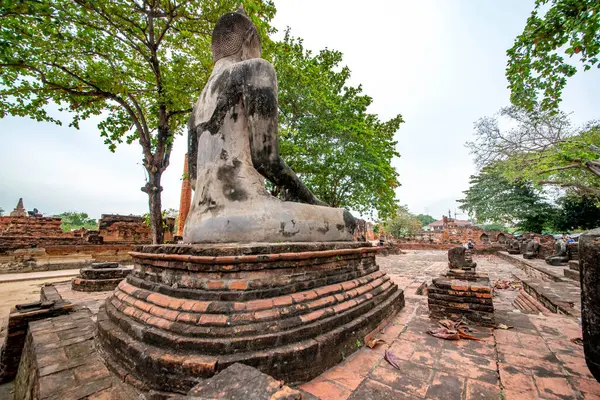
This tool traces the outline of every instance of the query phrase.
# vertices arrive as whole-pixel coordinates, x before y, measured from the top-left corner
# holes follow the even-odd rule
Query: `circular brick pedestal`
[[[117,263],[96,263],[89,267],[85,267],[80,270],[79,276],[73,278],[71,282],[72,290],[85,292],[106,291],[114,290],[121,281],[131,273],[131,268],[119,267]]]
[[[238,362],[253,366],[274,377],[292,383],[310,380],[357,350],[365,337],[386,319],[404,306],[404,295],[375,264],[375,247],[362,247],[364,243],[288,243],[282,244],[228,245],[164,245],[142,246],[132,253],[134,270],[105,302],[98,315],[98,341],[109,366],[124,378],[140,388],[184,393],[201,380]]]

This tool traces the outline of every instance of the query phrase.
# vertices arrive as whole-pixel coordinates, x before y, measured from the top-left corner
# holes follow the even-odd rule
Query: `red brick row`
[[[191,325],[224,326],[253,323],[310,313],[314,310],[335,305],[331,310],[335,312],[341,312],[357,304],[352,299],[366,294],[365,299],[373,297],[369,292],[381,286],[384,290],[391,286],[389,278],[381,273],[375,273],[369,282],[354,289],[318,298],[316,291],[310,291],[273,299],[258,300],[245,303],[234,303],[234,312],[227,314],[206,314],[211,302],[206,302],[178,299],[156,293],[149,294],[145,301],[136,297],[136,288],[124,281],[115,292],[113,300],[120,300],[114,306],[127,314],[125,310],[129,307],[134,309],[127,311],[135,318],[146,322],[152,317],[158,317],[172,322],[176,321]],[[165,323],[161,323],[161,328],[166,327]],[[141,313],[136,313],[136,308]]]
[[[168,348],[187,349],[193,350],[200,349],[206,354],[222,354],[233,351],[249,351],[294,342],[337,327],[353,319],[358,318],[397,292],[396,286],[386,281],[386,288],[382,285],[371,292],[349,302],[347,306],[339,307],[337,312],[332,308],[327,309],[322,313],[312,315],[309,319],[303,320],[297,316],[284,321],[280,319],[270,322],[271,329],[261,328],[261,324],[232,327],[225,327],[191,326],[153,316],[147,314],[140,318],[140,314],[133,308],[114,298],[106,302],[106,311],[109,318],[125,330],[137,340],[160,344]],[[223,335],[218,337],[213,336],[218,332]],[[287,325],[289,321],[296,325]]]
[[[317,251],[311,251],[296,253],[284,253],[268,254],[214,257],[208,256],[198,256],[175,254],[159,254],[136,252],[128,253],[135,259],[144,259],[166,261],[173,261],[198,264],[221,264],[226,265],[244,263],[265,263],[281,261],[289,261],[304,260],[314,258],[332,257],[353,254],[357,254],[376,253],[377,249],[373,248],[362,247],[353,249],[344,249]]]

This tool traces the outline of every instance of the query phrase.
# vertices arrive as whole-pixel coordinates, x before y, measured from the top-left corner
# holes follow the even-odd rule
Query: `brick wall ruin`
[[[72,237],[74,236],[69,232],[63,232],[61,228],[61,219],[53,217],[35,217],[21,216],[17,217],[9,216],[4,217],[0,217],[0,237],[11,236],[40,237],[65,238]]]
[[[507,232],[497,231],[487,231],[472,225],[457,225],[454,219],[444,216],[442,220],[443,222],[443,230],[427,231],[421,231],[415,235],[409,237],[399,238],[399,246],[403,249],[433,249],[446,250],[457,245],[462,245],[467,243],[471,239],[474,244],[476,249],[501,248],[505,245],[508,240],[513,238],[513,235]]]
[[[144,218],[137,216],[130,216],[107,214],[103,214],[99,222],[98,235],[102,237],[104,242],[125,242],[139,244],[151,243],[151,229],[144,222]],[[175,219],[168,217],[165,222],[166,227],[164,240],[167,242],[172,240],[175,226]]]
[[[64,233],[61,228],[61,219],[54,217],[28,216],[21,212],[13,212],[19,216],[0,217],[0,273],[37,271],[42,270],[78,268],[94,262],[109,261],[127,262],[132,259],[128,254],[134,244],[144,244],[151,243],[151,229],[144,224],[143,217],[104,214],[99,222],[99,230],[80,229]],[[175,218],[166,218],[165,241],[172,241],[175,224]],[[14,210],[20,210],[19,206]]]

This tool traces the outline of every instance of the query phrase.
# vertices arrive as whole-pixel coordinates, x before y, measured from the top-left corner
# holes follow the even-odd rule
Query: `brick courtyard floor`
[[[575,318],[551,313],[535,315],[517,312],[512,303],[518,292],[509,290],[498,291],[494,300],[497,322],[514,327],[508,330],[477,328],[481,341],[447,341],[429,336],[426,331],[437,324],[428,318],[426,296],[417,295],[415,290],[447,269],[447,252],[435,251],[409,251],[405,255],[378,257],[379,264],[405,292],[406,306],[378,336],[387,342],[372,349],[363,346],[339,365],[300,387],[305,393],[305,399],[440,399],[600,399],[600,384],[593,379],[585,364],[582,347],[570,341],[581,336],[579,324]],[[476,257],[478,272],[488,272],[492,281],[523,276],[523,272],[495,256]],[[66,300],[88,307],[95,316],[101,302],[110,292],[88,293],[71,291],[69,283],[57,283],[57,289]],[[0,283],[0,304],[10,302],[11,287],[25,283]],[[40,296],[32,284],[19,297],[19,302],[34,301]],[[383,357],[387,349],[400,359],[400,370],[393,368]],[[1,309],[0,316],[3,321],[7,318],[8,310]]]
[[[508,330],[477,328],[481,341],[447,341],[429,336],[426,331],[437,324],[428,318],[427,299],[415,293],[421,283],[439,275],[447,269],[446,252],[410,251],[404,255],[379,258],[378,263],[405,292],[406,306],[380,335],[387,343],[372,349],[363,347],[342,363],[300,387],[307,393],[324,400],[363,399],[524,399],[600,399],[600,383],[596,382],[586,367],[582,347],[573,343],[571,339],[582,337],[577,319],[557,314],[536,315],[519,313],[511,304],[518,291],[499,290],[494,300],[497,322],[514,327]],[[522,276],[522,271],[496,257],[476,257],[478,272],[489,273],[491,280],[502,279],[510,280],[515,276]],[[401,360],[400,370],[393,368],[383,357],[387,349]]]

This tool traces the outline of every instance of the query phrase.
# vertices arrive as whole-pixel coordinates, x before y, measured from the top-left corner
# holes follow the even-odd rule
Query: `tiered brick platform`
[[[460,270],[450,270],[447,274],[441,277],[433,279],[427,290],[429,311],[430,316],[434,318],[444,319],[448,318],[452,319],[456,319],[464,316],[471,321],[482,325],[491,326],[495,324],[493,304],[490,281],[486,275],[473,273]]]
[[[129,382],[141,389],[185,393],[200,381],[237,362],[252,366],[289,384],[310,380],[357,350],[357,340],[361,341],[384,321],[404,306],[404,295],[375,264],[375,247],[362,247],[364,243],[304,243],[233,245],[168,245],[142,246],[131,254],[134,260],[134,271],[117,288],[98,313],[98,332],[99,348],[111,368]]]
[[[106,262],[102,263],[94,263],[89,267],[82,268],[78,277],[72,279],[72,289],[76,291],[92,292],[99,291],[107,291],[114,290],[120,282],[130,274],[132,270],[131,268],[121,267],[120,268],[117,262]]]

